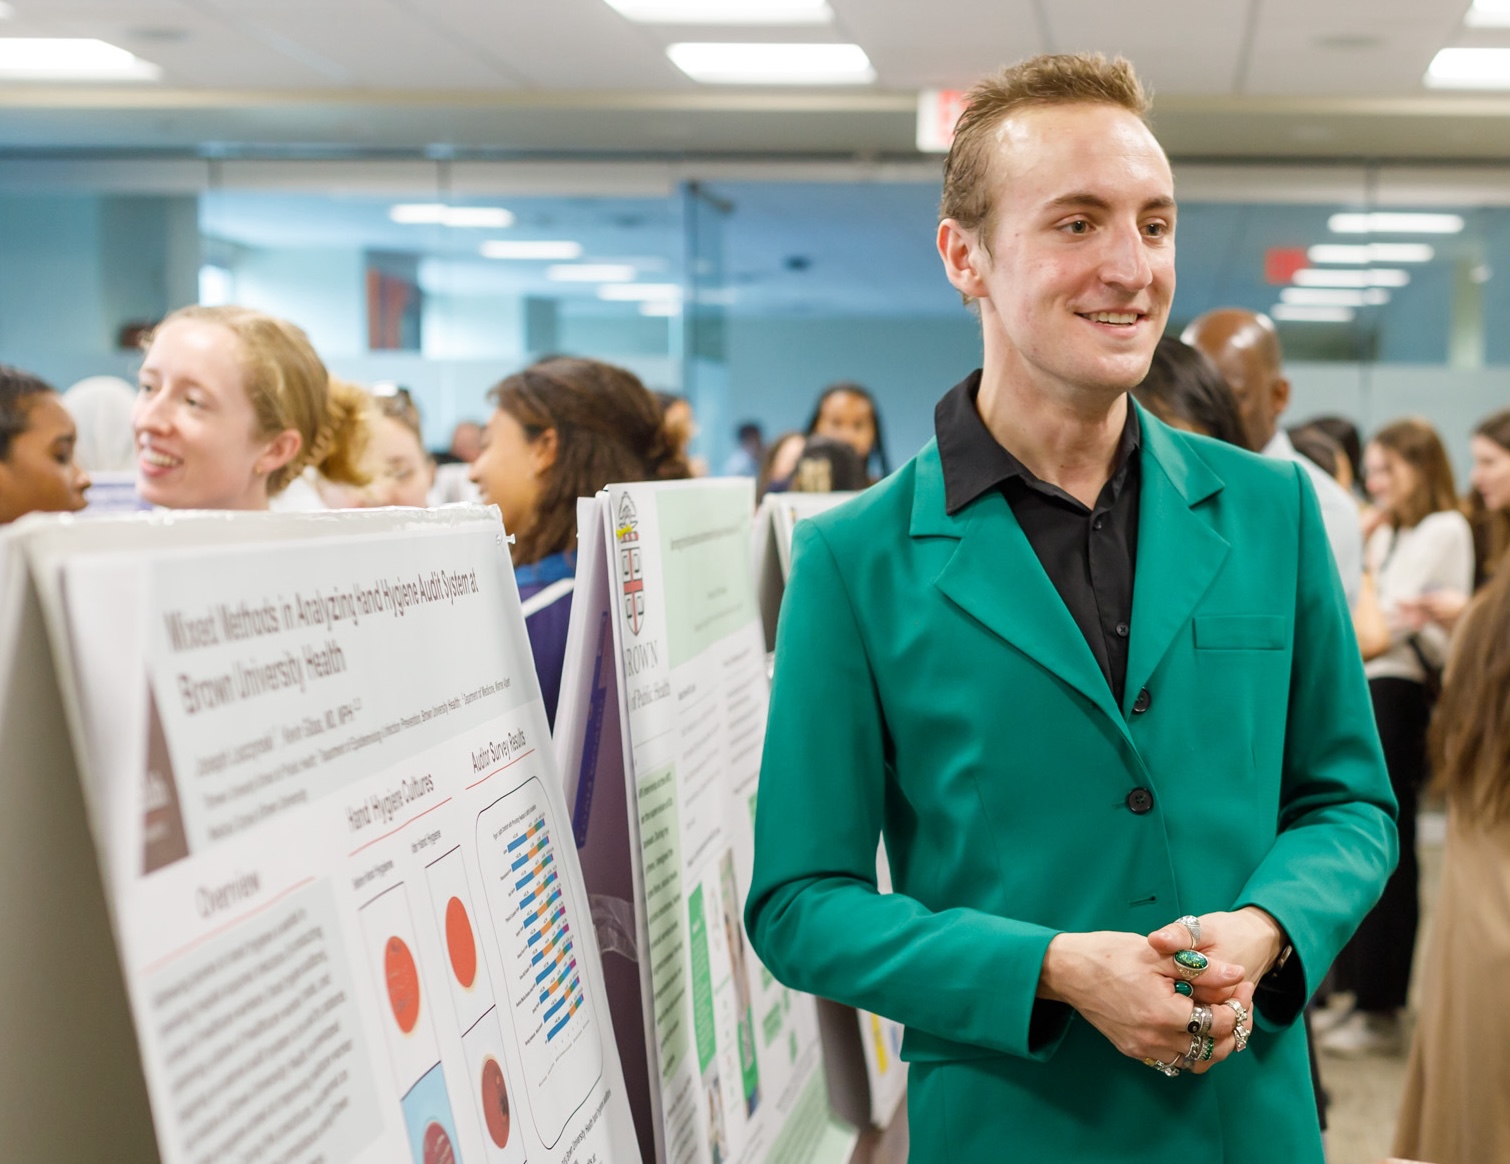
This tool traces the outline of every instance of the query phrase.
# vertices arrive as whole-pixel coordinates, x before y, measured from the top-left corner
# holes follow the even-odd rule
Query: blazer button
[[[1151,695],[1146,687],[1141,689],[1136,697],[1132,707],[1133,712],[1139,714],[1146,712],[1151,705]]]
[[[1141,787],[1136,787],[1127,794],[1125,802],[1129,810],[1138,816],[1148,813],[1153,807],[1153,795],[1148,789]]]

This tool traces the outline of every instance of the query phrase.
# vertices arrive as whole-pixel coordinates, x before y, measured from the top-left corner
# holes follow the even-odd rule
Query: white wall
[[[367,343],[364,259],[360,249],[248,249],[238,255],[233,268],[234,292],[237,303],[288,319],[303,328],[326,361],[363,354]]]

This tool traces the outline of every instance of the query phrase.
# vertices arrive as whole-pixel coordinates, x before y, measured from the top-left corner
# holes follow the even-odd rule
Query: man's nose
[[[1140,228],[1135,224],[1108,231],[1104,237],[1106,249],[1103,255],[1101,274],[1104,282],[1131,290],[1141,290],[1152,282],[1152,268],[1147,244]]]

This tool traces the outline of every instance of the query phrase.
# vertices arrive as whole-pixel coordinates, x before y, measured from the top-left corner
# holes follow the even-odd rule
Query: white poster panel
[[[841,1115],[851,1120],[886,1128],[906,1096],[907,1066],[899,1057],[904,1027],[893,1020],[833,1003],[824,1003],[822,1028],[831,1096]],[[796,524],[859,495],[854,493],[817,493],[787,492],[767,494],[757,514],[754,539],[755,555],[754,573],[767,648],[774,652],[779,608],[791,567],[791,547]],[[884,893],[893,890],[883,842],[877,858],[878,889]]]
[[[637,1159],[590,917],[511,567],[495,510],[466,513],[241,517],[195,546],[193,519],[134,521],[130,535],[81,527],[42,539],[32,556],[71,666],[84,753],[102,768],[84,788],[116,790],[103,800],[107,889],[162,1159],[205,1162],[225,1159],[605,1162]]]
[[[599,536],[607,585],[579,582],[578,595],[601,593],[605,612],[584,601],[572,611],[584,649],[562,690],[591,691],[588,629],[606,612],[613,631],[616,692],[623,729],[596,745],[599,758],[617,751],[625,773],[635,926],[657,1158],[670,1164],[845,1159],[854,1137],[829,1117],[815,1002],[784,988],[759,964],[743,932],[742,913],[750,881],[758,778],[768,699],[765,654],[750,565],[752,485],[747,479],[610,486],[583,523],[581,541]],[[590,749],[557,737],[563,755],[585,756]],[[571,711],[560,723],[586,723],[587,715]],[[580,809],[586,767],[575,784]],[[598,759],[598,784],[612,765]],[[600,790],[589,797],[595,817]]]

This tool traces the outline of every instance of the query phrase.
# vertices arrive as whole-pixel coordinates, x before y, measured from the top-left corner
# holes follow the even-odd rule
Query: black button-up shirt
[[[945,484],[947,511],[953,515],[993,488],[1001,490],[1046,573],[1080,629],[1103,672],[1119,706],[1123,701],[1130,636],[1139,513],[1141,428],[1130,401],[1112,472],[1091,509],[1058,487],[1041,480],[992,436],[975,408],[982,375],[978,370],[946,394],[936,407],[935,427]]]

